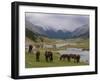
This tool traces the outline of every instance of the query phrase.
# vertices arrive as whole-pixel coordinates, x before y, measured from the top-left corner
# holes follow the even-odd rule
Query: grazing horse
[[[75,54],[70,54],[70,58],[74,59],[75,64],[76,63],[79,63],[80,61],[80,55],[78,54],[79,55]]]
[[[76,61],[76,54],[70,54],[70,58],[74,60],[75,63]]]
[[[80,61],[80,55],[76,55],[76,62],[79,63]]]
[[[72,61],[70,60],[73,59],[75,63],[79,63],[80,61],[80,55],[74,54],[63,54],[60,56],[60,60],[63,60],[61,59],[65,60],[67,57],[68,62]]]
[[[45,55],[46,62],[51,61],[49,62],[53,61],[53,53],[51,51],[47,51],[46,50]]]
[[[31,53],[32,51],[33,46],[31,45],[29,45],[29,48],[28,53]]]
[[[36,54],[36,61],[39,62],[40,60],[40,51],[37,51]]]
[[[63,60],[61,59],[65,60],[67,57],[68,62],[70,62],[70,55],[64,54],[60,56],[60,60]]]

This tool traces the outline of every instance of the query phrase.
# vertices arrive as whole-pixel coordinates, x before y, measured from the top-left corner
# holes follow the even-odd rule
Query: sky
[[[71,14],[58,14],[44,13],[36,13],[32,12],[34,13],[30,12],[26,12],[25,15],[25,20],[29,21],[30,22],[35,25],[37,25],[41,27],[43,27],[44,30],[48,30],[51,29],[56,31],[60,30],[65,31],[73,31],[77,28],[83,26],[81,25],[89,24],[89,16],[87,15]]]

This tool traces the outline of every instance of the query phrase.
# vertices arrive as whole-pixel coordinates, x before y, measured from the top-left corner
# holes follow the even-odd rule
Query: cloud
[[[31,12],[27,13],[29,12],[25,13],[25,19],[32,23],[32,24],[39,25],[39,26],[44,28],[45,30],[50,29],[56,30],[54,31],[61,30],[66,31],[67,30],[72,31],[76,29],[77,27],[81,27],[82,25],[89,24],[89,16],[87,15],[79,15],[75,14],[77,15],[73,14],[51,14],[47,13],[49,14],[45,13],[29,13]]]

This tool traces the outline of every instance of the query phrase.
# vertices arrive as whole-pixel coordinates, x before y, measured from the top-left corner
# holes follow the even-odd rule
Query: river
[[[80,59],[81,61],[86,63],[89,64],[89,51],[83,51],[82,49],[76,48],[68,48],[65,50],[59,50],[58,52],[60,55],[65,54],[79,54],[80,55]]]

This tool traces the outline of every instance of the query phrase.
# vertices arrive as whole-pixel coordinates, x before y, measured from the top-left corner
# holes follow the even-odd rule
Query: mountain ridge
[[[50,29],[48,30],[44,30],[42,26],[32,24],[32,23],[26,20],[25,23],[25,27],[29,30],[34,33],[42,36],[46,36],[50,38],[64,39],[70,38],[74,38],[81,37],[88,38],[89,36],[89,26],[87,23],[86,25],[82,25],[82,26],[77,28],[73,31],[71,32],[72,31],[67,31],[66,29],[66,32],[62,30],[55,31],[55,30]]]

